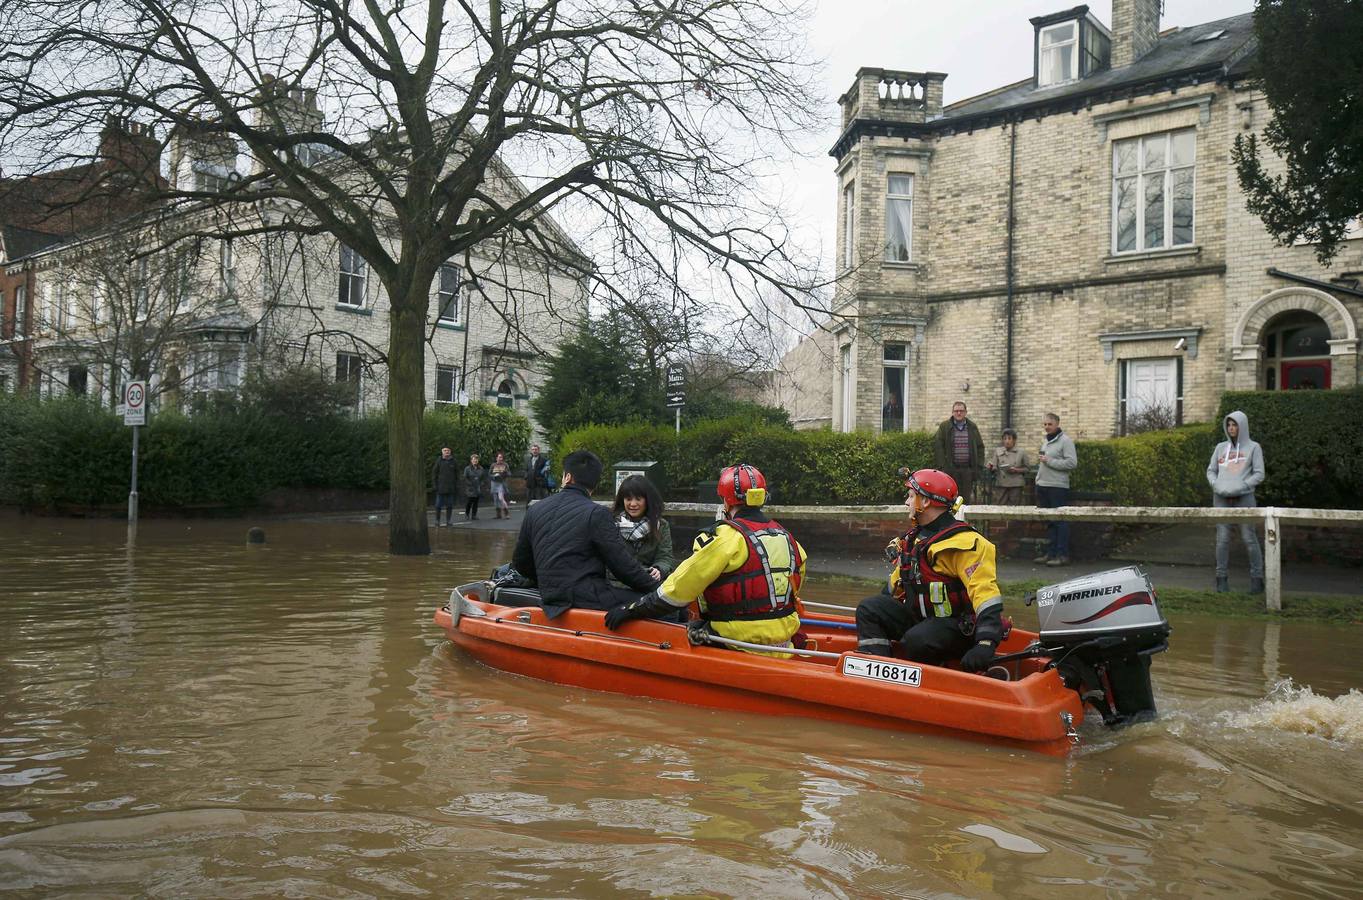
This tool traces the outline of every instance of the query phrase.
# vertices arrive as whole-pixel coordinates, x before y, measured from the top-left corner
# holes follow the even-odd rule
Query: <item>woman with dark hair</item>
[[[616,526],[625,542],[639,563],[661,582],[676,567],[669,524],[663,517],[664,505],[658,490],[646,477],[634,475],[626,478],[618,489],[613,511]]]

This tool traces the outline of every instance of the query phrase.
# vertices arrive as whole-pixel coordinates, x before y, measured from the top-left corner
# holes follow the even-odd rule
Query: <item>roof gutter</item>
[[[1333,282],[1325,281],[1283,271],[1275,267],[1271,267],[1266,270],[1269,275],[1324,290],[1346,294],[1355,297],[1363,298],[1363,289],[1356,287],[1351,287]]]

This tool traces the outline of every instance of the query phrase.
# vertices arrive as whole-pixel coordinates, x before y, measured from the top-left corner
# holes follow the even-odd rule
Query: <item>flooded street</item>
[[[454,584],[479,577],[510,555],[513,533],[436,529],[430,558],[389,558],[384,527],[361,522],[266,521],[267,545],[246,545],[247,521],[145,521],[132,551],[121,523],[1,516],[0,536],[0,887],[22,895],[255,896],[868,896],[1065,897],[1114,896],[1359,896],[1363,863],[1363,626],[1283,624],[1176,616],[1170,652],[1154,660],[1160,720],[1115,734],[1086,723],[1081,750],[1065,760],[955,740],[693,708],[543,684],[487,669],[454,651],[430,619]],[[818,583],[817,570],[807,597],[832,602],[851,599]],[[1032,628],[1034,615],[1010,597],[1020,624]]]

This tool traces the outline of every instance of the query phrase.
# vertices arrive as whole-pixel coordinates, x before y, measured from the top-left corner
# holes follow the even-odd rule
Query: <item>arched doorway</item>
[[[1319,316],[1303,310],[1295,310],[1274,316],[1264,327],[1262,342],[1262,388],[1268,390],[1325,389],[1331,388],[1330,330],[1328,324]]]
[[[1301,286],[1278,289],[1263,296],[1245,308],[1231,332],[1231,363],[1226,387],[1237,390],[1262,390],[1352,387],[1358,380],[1358,326],[1351,311],[1335,296],[1312,287]]]

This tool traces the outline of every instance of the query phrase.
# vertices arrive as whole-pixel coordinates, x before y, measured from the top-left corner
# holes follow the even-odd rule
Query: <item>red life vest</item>
[[[800,583],[799,573],[802,562],[799,546],[776,521],[762,522],[731,518],[721,523],[734,527],[744,538],[748,548],[748,557],[740,568],[717,579],[702,593],[706,603],[706,618],[713,621],[758,620],[783,618],[796,612],[795,599]],[[789,566],[772,566],[768,543],[782,540],[788,547]],[[777,573],[787,573],[787,585],[785,592],[778,592],[773,575]]]
[[[902,538],[899,560],[900,578],[898,596],[909,607],[915,623],[934,616],[969,616],[969,621],[974,622],[974,609],[963,581],[936,573],[929,561],[929,549],[939,541],[963,531],[976,531],[966,522],[956,522],[926,539],[916,539],[911,531]]]

